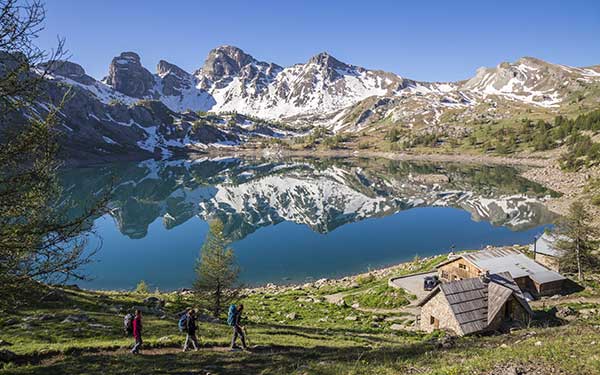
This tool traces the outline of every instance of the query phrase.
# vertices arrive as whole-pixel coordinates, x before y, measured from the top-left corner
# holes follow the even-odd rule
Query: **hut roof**
[[[509,273],[491,274],[488,278],[471,278],[440,284],[417,305],[423,306],[438,293],[442,292],[449,304],[452,311],[464,334],[468,334],[485,330],[493,320],[509,298],[513,296],[521,303],[528,313],[532,313],[531,309]]]
[[[438,268],[444,265],[452,262],[460,258],[467,260],[483,271],[487,271],[493,274],[508,272],[514,279],[527,276],[534,281],[540,284],[566,279],[562,275],[543,266],[519,251],[505,248],[495,248],[493,249],[487,249],[475,252],[461,254],[437,266]]]

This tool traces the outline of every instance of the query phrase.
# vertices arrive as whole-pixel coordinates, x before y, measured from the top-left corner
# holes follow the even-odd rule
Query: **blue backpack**
[[[227,322],[228,325],[233,326],[235,322],[235,318],[237,313],[236,306],[237,305],[231,304],[229,308]]]
[[[182,315],[180,319],[179,320],[178,325],[180,332],[184,332],[186,330],[187,326],[187,317],[188,319],[187,313],[183,315]]]

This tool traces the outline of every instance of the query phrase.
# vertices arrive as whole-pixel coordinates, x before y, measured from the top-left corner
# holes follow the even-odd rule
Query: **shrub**
[[[143,280],[141,280],[137,285],[135,291],[137,293],[143,294],[147,294],[149,291],[149,289],[147,283]]]

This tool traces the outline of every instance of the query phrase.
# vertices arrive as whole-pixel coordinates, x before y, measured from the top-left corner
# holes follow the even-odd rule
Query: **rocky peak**
[[[191,75],[181,68],[175,65],[164,60],[160,60],[157,66],[156,73],[162,78],[168,75],[173,75],[178,76],[181,78],[190,76]]]
[[[315,72],[319,72],[324,78],[331,82],[342,78],[345,72],[354,74],[365,69],[362,68],[346,64],[337,59],[326,52],[322,52],[309,59],[305,67],[309,76],[315,74]]]
[[[202,74],[214,80],[229,76],[235,76],[241,71],[244,66],[257,62],[252,56],[247,54],[239,48],[232,46],[220,46],[210,51],[208,56],[202,68]]]
[[[338,60],[326,52],[322,52],[314,56],[309,59],[308,64],[315,64],[323,67],[335,69],[344,69],[348,67],[348,65]]]
[[[116,90],[126,95],[138,98],[141,98],[150,95],[155,82],[153,75],[141,65],[140,59],[139,55],[134,52],[123,52],[119,56],[114,57],[109,67],[109,71],[108,75],[105,79],[105,83],[111,86]]]
[[[190,88],[192,85],[192,76],[181,68],[164,60],[160,60],[157,66],[157,73],[162,81],[162,88],[163,94],[171,96],[177,96],[182,94],[182,90]]]
[[[41,65],[43,69],[48,69],[49,73],[71,79],[74,81],[87,85],[93,84],[96,81],[91,77],[86,74],[84,68],[78,64],[72,62],[60,60],[54,61],[49,61]]]

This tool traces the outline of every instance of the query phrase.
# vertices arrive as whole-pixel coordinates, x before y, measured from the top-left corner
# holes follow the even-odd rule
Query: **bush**
[[[363,275],[361,275],[356,278],[356,282],[360,285],[364,285],[369,283],[375,280],[375,276],[370,273],[369,274]]]
[[[143,294],[147,294],[149,291],[149,289],[147,283],[143,280],[141,280],[137,285],[135,291],[137,293]]]

